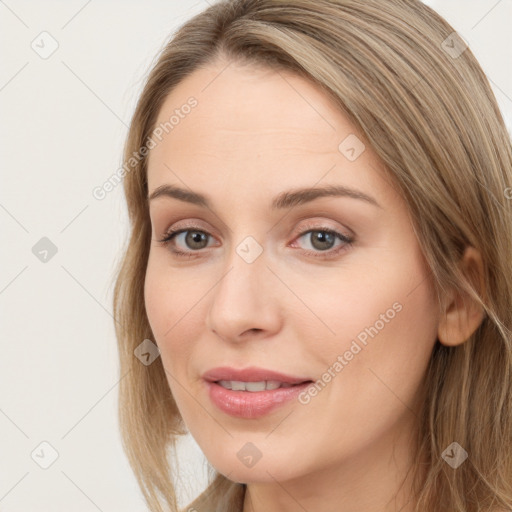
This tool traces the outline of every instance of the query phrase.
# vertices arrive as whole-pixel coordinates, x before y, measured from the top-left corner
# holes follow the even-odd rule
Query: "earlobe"
[[[471,297],[465,293],[459,293],[452,290],[446,298],[446,312],[440,319],[438,329],[438,339],[443,345],[450,346],[455,346],[464,343],[474,333],[481,323],[484,317],[484,309]],[[461,262],[462,268],[468,279],[479,293],[481,297],[485,297],[483,263],[481,255],[474,247],[467,247],[465,251]]]

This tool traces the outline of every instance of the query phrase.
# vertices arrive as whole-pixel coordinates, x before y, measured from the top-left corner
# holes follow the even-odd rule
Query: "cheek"
[[[173,297],[175,296],[170,289],[170,281],[165,273],[160,272],[153,256],[150,254],[147,267],[144,286],[144,297],[145,307],[149,322],[153,333],[159,342],[163,333],[172,326],[170,314],[173,309]]]
[[[409,387],[406,393],[411,397],[419,384],[436,339],[438,319],[438,306],[429,274],[419,251],[409,251],[381,261],[379,267],[368,262],[352,266],[348,272],[316,281],[316,287],[304,285],[304,294],[307,298],[307,303],[318,317],[313,322],[297,316],[296,321],[301,328],[299,338],[304,340],[311,347],[309,359],[318,370],[342,375],[331,388],[359,394],[363,388],[371,395],[387,393],[386,384],[393,390]]]
[[[315,423],[315,429],[324,433],[313,440],[312,450],[322,454],[323,459],[334,462],[341,453],[349,454],[378,439],[415,417],[410,410],[416,410],[418,394],[436,337],[437,316],[437,303],[424,268],[420,263],[410,259],[408,264],[404,261],[383,265],[359,276],[355,273],[345,279],[333,280],[329,286],[322,289],[330,293],[313,292],[308,296],[312,310],[316,305],[323,313],[322,318],[337,335],[332,335],[318,321],[316,328],[324,334],[313,343],[314,329],[303,331],[301,337],[310,347],[308,359],[318,372],[317,390],[301,398],[304,405],[295,420],[307,425],[315,414],[323,419]],[[334,450],[324,442],[325,438],[333,439],[340,449]]]
[[[179,363],[190,356],[190,351],[192,346],[193,332],[189,329],[197,320],[198,310],[197,303],[201,292],[191,284],[190,279],[184,280],[179,271],[171,272],[158,262],[150,257],[146,274],[144,289],[144,298],[146,311],[151,329],[161,353],[162,360],[166,369],[173,372],[176,367],[180,367]]]
[[[412,258],[411,263],[390,267],[382,276],[374,276],[370,293],[363,293],[352,303],[347,316],[350,332],[342,342],[349,355],[358,345],[361,349],[344,369],[344,378],[337,383],[345,386],[356,396],[364,396],[367,403],[360,411],[361,415],[370,417],[376,422],[391,423],[407,406],[414,410],[418,391],[421,385],[436,340],[438,316],[438,306],[428,274],[420,262]],[[372,409],[382,415],[381,420],[372,413]]]

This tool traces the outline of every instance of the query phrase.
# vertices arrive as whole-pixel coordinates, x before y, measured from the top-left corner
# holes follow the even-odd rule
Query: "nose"
[[[230,260],[226,269],[212,290],[210,297],[211,301],[206,320],[207,328],[225,341],[237,343],[257,336],[258,338],[267,337],[278,331],[281,325],[280,305],[277,296],[279,281],[269,269],[263,253],[257,260],[249,264],[236,254]]]

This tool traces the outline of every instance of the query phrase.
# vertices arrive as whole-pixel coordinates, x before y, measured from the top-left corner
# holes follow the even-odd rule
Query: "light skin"
[[[243,512],[363,510],[367,512],[412,511],[406,473],[415,460],[410,446],[422,402],[420,388],[436,338],[448,345],[463,343],[482,321],[482,311],[468,299],[452,294],[446,297],[447,315],[441,315],[430,276],[404,203],[369,144],[325,94],[314,85],[293,74],[240,65],[221,60],[191,74],[167,97],[156,122],[164,122],[193,95],[199,104],[150,152],[148,166],[148,195],[162,185],[173,185],[208,196],[210,208],[163,195],[150,201],[152,239],[145,283],[145,308],[172,391],[186,425],[212,465],[233,481],[248,483]],[[373,326],[396,302],[403,306],[349,362],[307,405],[294,401],[258,419],[231,418],[211,403],[200,375],[216,366],[246,367],[256,366],[318,380],[366,327]],[[285,191],[329,185],[350,187],[373,197],[379,206],[351,197],[323,197],[283,210],[270,208],[274,198]],[[238,245],[251,235],[264,251],[250,264],[237,253]],[[339,148],[340,143],[354,133],[367,147],[353,162]],[[236,454],[249,441],[263,454],[252,468],[243,464]],[[482,269],[478,252],[468,249],[463,264],[469,269]],[[159,242],[170,228],[190,229],[166,245]],[[325,239],[325,228],[353,238],[351,246],[335,236]],[[193,254],[190,259],[174,255],[172,248]]]

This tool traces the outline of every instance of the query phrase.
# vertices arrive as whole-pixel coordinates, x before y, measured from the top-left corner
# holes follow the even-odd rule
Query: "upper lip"
[[[267,381],[276,381],[284,383],[297,384],[310,381],[312,380],[307,377],[300,377],[288,375],[271,370],[257,367],[251,367],[243,369],[238,369],[230,367],[217,367],[211,369],[204,373],[202,377],[209,382],[214,382],[222,380],[229,381],[254,382]]]

